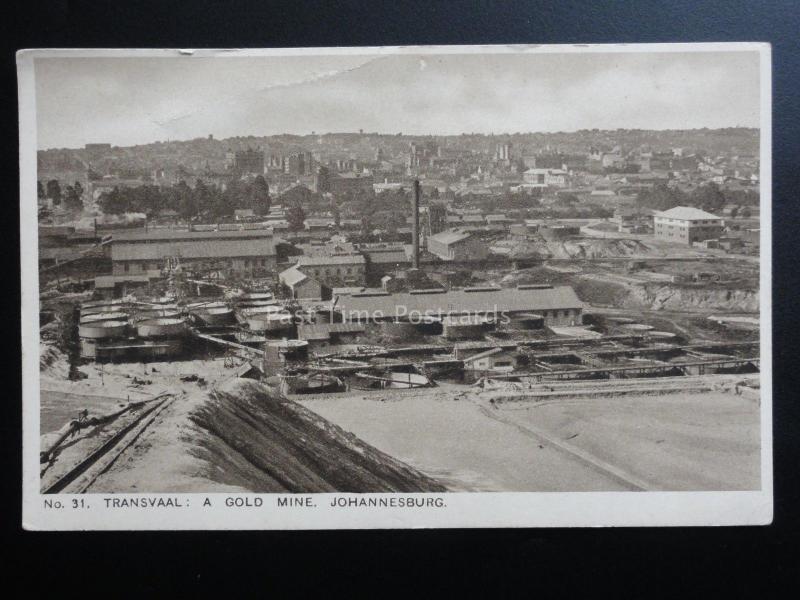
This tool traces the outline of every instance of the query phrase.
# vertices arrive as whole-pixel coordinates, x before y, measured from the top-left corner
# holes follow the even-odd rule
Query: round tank
[[[177,336],[182,335],[185,331],[185,323],[183,319],[169,318],[160,318],[142,321],[137,324],[137,333],[139,337],[146,338]]]
[[[273,294],[268,292],[252,292],[250,293],[245,293],[238,297],[238,301],[248,301],[269,300],[273,298]]]
[[[293,340],[284,339],[282,340],[273,340],[265,342],[268,348],[277,350],[288,361],[303,361],[307,359],[309,345],[306,340]]]
[[[127,324],[122,321],[100,321],[79,325],[79,338],[104,339],[111,339],[123,336],[127,328]]]
[[[220,308],[212,308],[202,312],[199,312],[198,315],[207,325],[222,325],[229,324],[234,321],[234,317],[233,310],[226,307]]]
[[[275,331],[281,331],[292,328],[292,316],[287,312],[271,313],[249,317],[247,319],[247,324],[252,331],[262,331],[266,332]]]
[[[179,338],[172,338],[174,339],[160,340],[157,342],[148,343],[138,349],[140,356],[146,359],[156,359],[177,356],[183,349],[183,339]]]
[[[275,305],[267,305],[258,307],[250,308],[245,308],[240,311],[243,315],[247,316],[256,315],[262,315],[280,313],[284,312],[284,309],[282,307]]]
[[[81,324],[103,321],[127,321],[128,317],[128,314],[123,312],[108,312],[104,313],[99,313],[81,316],[80,321]]]

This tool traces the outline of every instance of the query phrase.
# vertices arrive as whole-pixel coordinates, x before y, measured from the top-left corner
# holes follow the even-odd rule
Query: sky
[[[569,131],[597,128],[686,129],[708,127],[759,126],[759,56],[755,51],[698,52],[554,53],[351,55],[310,55],[273,57],[182,57],[35,58],[38,148],[82,147],[86,143],[104,142],[121,146],[213,136],[296,134],[356,131],[426,135]]]

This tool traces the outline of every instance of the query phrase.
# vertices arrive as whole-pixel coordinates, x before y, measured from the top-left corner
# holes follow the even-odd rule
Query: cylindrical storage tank
[[[181,312],[178,308],[162,309],[152,309],[139,310],[137,316],[141,319],[171,318],[177,318],[181,316]]]
[[[284,310],[281,306],[275,305],[266,305],[262,306],[248,308],[244,308],[239,310],[240,313],[247,317],[264,315],[284,312]]]
[[[177,356],[183,351],[183,338],[172,338],[170,339],[160,340],[151,344],[147,344],[138,349],[141,358],[146,359],[157,359]]]
[[[494,329],[494,323],[489,321],[485,317],[473,316],[448,316],[443,319],[443,335],[446,339],[453,340],[481,339],[486,332]]]
[[[97,315],[95,314],[106,313],[119,312],[120,306],[118,305],[98,305],[90,307],[82,307],[80,312],[82,316]]]
[[[79,338],[102,339],[112,339],[121,337],[126,333],[127,323],[123,321],[98,321],[79,325]]]
[[[251,331],[270,332],[274,332],[285,331],[291,328],[292,324],[292,316],[287,312],[270,312],[247,317],[247,324]]]
[[[283,339],[281,340],[271,340],[266,342],[265,346],[270,349],[276,349],[283,357],[286,362],[303,362],[307,360],[309,344],[306,340],[291,340]]]
[[[212,308],[202,312],[198,312],[198,316],[208,325],[226,325],[232,323],[234,320],[233,310],[224,306],[223,308]]]
[[[238,297],[237,300],[241,302],[257,301],[262,300],[269,300],[273,298],[273,294],[268,292],[252,292],[250,293],[246,293]]]
[[[161,319],[152,319],[139,322],[136,327],[138,336],[144,338],[177,337],[185,334],[185,323],[184,319],[165,318]]]
[[[103,313],[100,313],[81,316],[80,320],[80,324],[107,321],[127,321],[128,317],[128,314],[123,312],[107,312]]]
[[[544,326],[544,318],[542,315],[534,313],[520,313],[510,316],[510,322],[507,326],[512,329],[529,330],[542,329]]]

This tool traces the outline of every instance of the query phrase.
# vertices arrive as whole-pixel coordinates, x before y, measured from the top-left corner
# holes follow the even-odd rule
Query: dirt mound
[[[757,290],[708,288],[688,288],[670,285],[646,285],[644,286],[631,286],[629,295],[621,305],[627,307],[645,307],[655,310],[684,310],[705,309],[726,310],[738,312],[759,312],[759,294]]]
[[[650,247],[638,240],[630,239],[601,239],[595,240],[566,241],[561,243],[553,242],[548,244],[556,258],[595,259],[602,258],[616,258],[653,256],[656,252]]]
[[[65,379],[68,377],[70,369],[67,355],[55,346],[47,343],[42,343],[40,346],[40,372],[44,375],[56,378]]]
[[[444,487],[434,480],[368,445],[356,437],[296,403],[269,395],[264,387],[252,381],[238,380],[215,392],[189,415],[198,433],[192,452],[210,466],[204,476],[221,484],[241,486],[256,492],[422,492],[445,491]]]

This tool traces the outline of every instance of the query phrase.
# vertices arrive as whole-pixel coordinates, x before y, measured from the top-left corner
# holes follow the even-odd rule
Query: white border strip
[[[38,530],[203,529],[321,529],[513,527],[761,525],[773,521],[772,422],[771,185],[771,47],[764,43],[460,46],[432,46],[205,50],[46,49],[21,51],[17,54],[20,115],[20,220],[22,297],[21,317],[23,372],[23,527]],[[761,259],[761,490],[748,492],[468,493],[426,494],[314,494],[315,508],[277,508],[277,498],[287,495],[143,494],[149,498],[171,498],[182,506],[173,508],[126,509],[105,507],[107,500],[134,497],[129,495],[81,495],[90,508],[71,511],[69,507],[74,495],[42,496],[39,491],[39,404],[38,231],[36,197],[37,160],[36,109],[34,59],[52,57],[166,57],[211,58],[316,55],[383,55],[568,53],[741,52],[747,51],[760,53],[761,115],[760,181]],[[332,497],[443,497],[444,508],[329,508]],[[261,498],[261,508],[233,508],[225,506],[225,498]],[[61,500],[64,509],[45,508],[45,500]],[[201,506],[207,497],[213,506]]]

